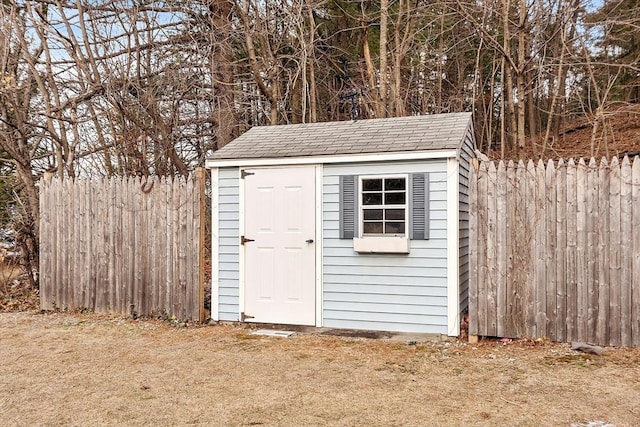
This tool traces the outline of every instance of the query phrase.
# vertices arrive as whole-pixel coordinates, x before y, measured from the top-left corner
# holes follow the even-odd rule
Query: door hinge
[[[248,315],[243,312],[241,312],[240,317],[241,321],[243,322],[247,320],[248,319],[252,319],[255,317],[253,316]]]
[[[252,172],[248,172],[245,170],[241,170],[241,179],[243,179],[247,176],[254,175],[256,174]]]
[[[245,243],[250,242],[256,241],[253,239],[246,238],[244,235],[240,237],[240,241],[241,245],[245,245]]]

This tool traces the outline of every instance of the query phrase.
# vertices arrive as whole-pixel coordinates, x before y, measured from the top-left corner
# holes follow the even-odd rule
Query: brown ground
[[[609,107],[602,117],[595,134],[593,148],[591,143],[592,139],[594,117],[586,115],[581,118],[566,121],[563,125],[559,140],[550,142],[542,154],[542,147],[538,146],[535,153],[529,139],[524,150],[508,152],[504,155],[506,159],[538,159],[581,158],[587,158],[594,157],[599,160],[603,157],[610,158],[617,156],[621,158],[627,155],[632,157],[640,154],[640,104],[619,103]],[[500,159],[500,151],[497,149],[486,154],[491,158]],[[539,144],[544,138],[544,131],[536,137]]]
[[[16,260],[11,262],[4,261],[0,261],[0,312],[9,312],[39,309],[39,295],[37,290],[33,289],[23,275],[23,272]]]
[[[463,342],[420,342],[413,346],[404,341],[373,340],[300,333],[288,339],[255,336],[237,326],[174,327],[169,322],[124,319],[98,315],[21,313],[0,313],[0,412],[3,426],[125,425],[129,426],[172,425],[394,426],[398,425],[429,426],[450,425],[569,426],[598,420],[620,426],[640,425],[640,349],[606,349],[601,357],[572,352],[567,345],[525,341],[512,342],[486,341],[474,346]]]

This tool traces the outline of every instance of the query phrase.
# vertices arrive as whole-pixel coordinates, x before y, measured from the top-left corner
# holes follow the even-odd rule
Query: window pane
[[[382,222],[365,222],[364,224],[363,233],[368,234],[382,234],[383,231]]]
[[[405,179],[403,178],[388,178],[390,179],[385,179],[385,190],[389,191],[392,190],[405,190]]]
[[[404,234],[405,230],[405,223],[403,222],[388,222],[386,223],[385,224],[385,234]]]
[[[380,193],[363,193],[362,195],[362,199],[363,205],[382,205],[382,194]]]
[[[382,220],[383,218],[383,210],[381,209],[367,209],[363,211],[363,214],[364,220]]]
[[[385,219],[388,220],[404,220],[405,218],[405,210],[403,209],[386,209],[385,212]]]
[[[363,191],[381,191],[382,189],[382,179],[364,179],[363,182]]]
[[[385,204],[390,205],[398,205],[405,204],[405,192],[401,192],[397,193],[386,193],[385,196]]]

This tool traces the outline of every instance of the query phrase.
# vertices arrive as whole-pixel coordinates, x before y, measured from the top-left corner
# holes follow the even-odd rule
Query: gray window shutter
[[[354,175],[347,175],[343,176],[340,176],[339,187],[340,194],[339,197],[340,223],[340,239],[351,239],[357,237],[358,231],[358,205],[357,201],[358,193],[358,177]]]
[[[416,240],[422,240],[429,239],[429,178],[428,173],[417,173],[411,175],[411,192],[410,221],[411,225],[410,232],[410,238]]]

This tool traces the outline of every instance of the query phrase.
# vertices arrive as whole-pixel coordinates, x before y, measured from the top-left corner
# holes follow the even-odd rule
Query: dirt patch
[[[232,325],[173,327],[167,322],[116,318],[102,315],[11,313],[0,314],[0,410],[5,425],[234,425],[297,426],[301,425],[374,426],[405,425],[475,425],[566,426],[600,420],[618,426],[637,426],[640,419],[640,349],[606,349],[601,357],[572,352],[567,345],[530,341],[483,341],[475,346],[462,342],[419,342],[410,346],[405,342],[297,333],[288,339],[251,335],[251,330]]]

